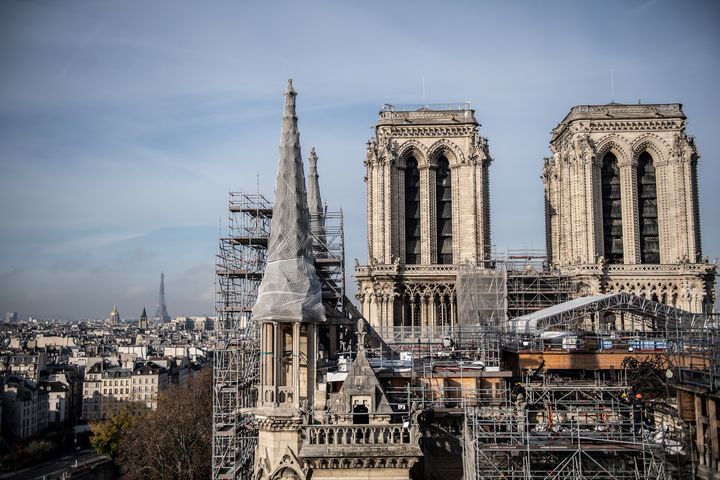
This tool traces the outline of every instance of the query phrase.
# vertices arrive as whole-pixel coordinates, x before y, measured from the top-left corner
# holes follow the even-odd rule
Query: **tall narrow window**
[[[413,156],[407,158],[405,174],[405,233],[406,246],[405,264],[420,264],[420,178],[417,161]]]
[[[604,250],[606,260],[611,263],[623,263],[622,213],[620,181],[619,169],[617,159],[613,153],[608,152],[603,158],[601,175],[602,195],[603,229]]]
[[[437,225],[437,264],[453,264],[452,237],[452,211],[451,174],[448,161],[445,156],[441,156],[438,160],[438,165],[436,173]]]
[[[637,183],[640,244],[641,263],[657,264],[660,263],[656,182],[656,174],[651,155],[647,152],[643,152],[638,159]]]

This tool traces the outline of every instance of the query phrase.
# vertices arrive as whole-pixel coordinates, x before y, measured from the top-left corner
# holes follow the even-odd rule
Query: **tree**
[[[110,455],[114,460],[118,452],[120,441],[124,434],[129,431],[133,424],[142,417],[143,412],[137,408],[131,405],[124,405],[116,411],[109,414],[105,420],[91,423],[90,427],[92,434],[90,441],[93,448],[99,453]]]
[[[203,370],[185,386],[172,386],[159,396],[157,410],[146,414],[121,435],[119,447],[118,463],[121,468],[123,477],[128,480],[163,479],[196,480],[210,478],[211,471],[212,407],[212,378],[210,370]]]

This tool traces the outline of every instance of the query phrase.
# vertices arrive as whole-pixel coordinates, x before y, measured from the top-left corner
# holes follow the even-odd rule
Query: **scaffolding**
[[[256,387],[258,381],[259,327],[251,320],[251,311],[254,304],[267,259],[267,250],[273,206],[261,193],[252,194],[232,191],[229,195],[229,218],[227,235],[220,238],[216,267],[216,345],[213,369],[213,442],[212,475],[214,479],[251,478],[254,465],[254,456],[258,433],[250,409],[256,405],[257,396]]]
[[[646,417],[644,407],[630,401],[631,388],[623,382],[581,381],[571,382],[543,377],[542,381],[525,381],[517,383],[504,404],[492,408],[472,407],[467,409],[464,421],[464,444],[463,460],[465,471],[464,480],[494,479],[498,478],[518,480],[549,479],[668,479],[668,466],[664,458],[667,452],[676,453],[681,447],[681,442],[665,431],[653,427],[651,418]]]
[[[497,265],[504,265],[507,271],[507,318],[514,318],[562,303],[570,299],[574,288],[571,278],[549,267],[545,252],[540,250],[509,250],[507,254],[496,257],[495,261]]]
[[[251,409],[256,406],[259,377],[259,329],[251,314],[267,261],[267,252],[273,213],[273,203],[260,193],[230,192],[229,197],[228,233],[220,239],[216,267],[216,346],[214,362],[213,445],[212,474],[214,479],[251,478],[258,435]],[[342,212],[324,212],[325,228],[323,235],[312,234],[316,268],[321,284],[325,304],[341,312],[345,310],[344,236]]]
[[[500,342],[502,329],[506,322],[507,298],[507,275],[504,267],[491,269],[469,265],[462,265],[458,268],[457,281],[457,288],[458,328],[468,330],[477,329],[476,337],[477,360],[482,362],[484,366],[500,367]]]
[[[324,229],[320,232],[311,232],[316,271],[321,282],[323,302],[344,313],[346,305],[343,300],[345,296],[345,278],[343,213],[341,209],[339,212],[323,212],[323,219]],[[310,213],[311,223],[317,218],[316,214]]]

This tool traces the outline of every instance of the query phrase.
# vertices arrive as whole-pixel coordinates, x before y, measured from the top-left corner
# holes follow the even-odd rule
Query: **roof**
[[[579,105],[572,107],[570,111],[562,121],[553,129],[551,142],[556,140],[572,122],[582,120],[607,120],[611,121],[620,120],[659,119],[678,119],[685,120],[686,117],[682,109],[682,104],[677,103],[663,104],[622,104],[614,103],[599,105]]]
[[[708,317],[702,314],[689,312],[628,293],[620,292],[593,296],[581,297],[516,318],[508,321],[509,329],[517,333],[537,333],[552,327],[566,324],[590,314],[608,310],[625,311],[641,316],[664,320],[665,324],[680,325],[687,327],[696,327],[705,326]]]
[[[479,126],[474,114],[475,112],[470,103],[460,103],[458,104],[428,105],[392,105],[388,104],[384,105],[379,115],[380,116],[377,126],[392,126],[427,125],[464,125]]]
[[[69,390],[68,386],[58,381],[52,381],[48,382],[42,382],[40,387],[44,387],[47,390],[53,392],[66,392]]]

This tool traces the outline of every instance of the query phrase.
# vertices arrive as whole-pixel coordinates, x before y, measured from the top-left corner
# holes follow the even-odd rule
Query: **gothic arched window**
[[[420,176],[416,159],[413,156],[407,157],[405,175],[405,211],[405,264],[419,264],[421,256],[420,251],[421,246],[420,241]]]
[[[451,180],[451,174],[448,160],[445,156],[441,156],[438,160],[438,165],[436,173],[437,239],[437,264],[453,264],[452,222],[452,203]]]
[[[609,151],[603,158],[601,175],[603,229],[604,255],[607,261],[611,263],[623,263],[624,258],[623,251],[622,212],[619,168],[616,156]]]
[[[651,155],[647,152],[643,152],[638,159],[637,182],[640,243],[640,258],[642,263],[656,264],[660,264],[659,243],[657,202],[656,179],[656,174]]]

